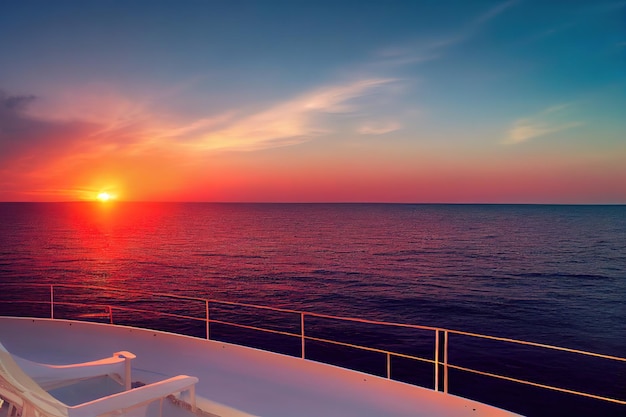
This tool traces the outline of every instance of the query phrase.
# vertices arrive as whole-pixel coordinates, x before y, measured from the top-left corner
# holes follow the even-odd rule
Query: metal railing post
[[[210,340],[210,327],[209,322],[210,324],[209,307],[209,301],[207,300],[205,300],[206,318],[206,339],[209,340]]]
[[[435,366],[434,375],[434,390],[438,392],[439,390],[439,329],[435,330],[435,351],[434,368]]]
[[[448,373],[448,334],[449,334],[447,330],[445,330],[444,333],[444,373],[443,377],[444,387],[444,393],[448,394],[448,380],[449,382]]]
[[[51,319],[54,319],[54,286],[52,285],[50,285],[50,297]]]
[[[391,380],[392,357],[415,360],[434,365],[434,391],[449,394],[449,370],[453,369],[453,373],[467,372],[473,374],[548,390],[580,396],[622,405],[626,405],[626,400],[564,388],[479,370],[451,363],[449,356],[450,345],[449,334],[486,340],[507,343],[576,354],[616,361],[626,365],[626,357],[621,357],[550,345],[546,344],[435,327],[386,322],[338,316],[242,303],[157,293],[146,293],[130,290],[133,293],[177,299],[192,300],[196,302],[205,301],[206,317],[189,316],[174,312],[169,313],[157,311],[155,313],[170,317],[184,318],[188,320],[205,321],[206,327],[206,338],[210,339],[210,302],[248,308],[254,308],[279,312],[292,315],[299,314],[301,329],[299,333],[290,326],[290,330],[285,331],[248,325],[216,319],[211,320],[217,324],[277,334],[301,339],[301,357],[306,360],[306,339],[310,340],[314,343],[325,343],[384,354],[386,358],[387,378]],[[316,336],[314,331],[307,337],[305,329],[305,315],[318,318],[376,325],[386,325],[398,328],[410,328],[428,332],[433,331],[435,336],[434,351],[434,358],[416,356],[363,345],[348,343]],[[62,306],[62,318],[64,317],[63,308],[99,308],[104,307],[108,309],[109,323],[113,324],[113,307],[123,312],[154,313],[150,310],[120,305],[107,305],[100,303],[92,304],[89,298],[85,301],[79,297],[73,301],[71,297],[62,297],[61,302],[56,302]],[[63,284],[26,284],[20,285],[36,287],[40,294],[45,287],[49,287],[50,320],[55,320],[55,286],[60,288],[123,291],[119,289],[105,287]],[[103,317],[101,312],[92,314],[88,313],[80,317],[98,317],[99,322]],[[45,301],[37,297],[38,301],[31,302],[45,306]],[[12,300],[8,302],[23,303],[29,300]],[[0,288],[10,284],[0,282]],[[14,414],[10,407],[9,415]]]
[[[300,312],[301,320],[301,358],[305,360],[305,336],[304,317],[304,312]]]

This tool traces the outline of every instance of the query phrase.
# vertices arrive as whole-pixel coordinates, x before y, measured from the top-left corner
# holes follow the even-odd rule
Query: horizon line
[[[510,205],[543,206],[625,206],[626,202],[620,203],[568,203],[546,202],[408,202],[386,201],[198,201],[154,200],[119,200],[102,202],[97,200],[61,200],[57,201],[0,201],[0,204],[52,204],[85,203],[96,204],[105,206],[110,205],[131,203],[132,204],[141,203],[164,204],[242,204],[253,205],[251,204],[284,205],[290,204],[295,205],[311,205],[315,204],[324,205],[429,205]]]

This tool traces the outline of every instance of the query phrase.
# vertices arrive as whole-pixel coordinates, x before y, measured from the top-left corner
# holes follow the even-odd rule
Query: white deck
[[[59,320],[0,317],[0,340],[9,351],[26,359],[57,364],[99,359],[121,350],[129,350],[138,356],[133,361],[133,381],[151,382],[167,377],[183,374],[199,377],[196,394],[209,402],[199,401],[199,406],[216,415],[236,417],[246,415],[265,417],[400,417],[515,416],[515,414],[473,401],[386,379],[315,362],[215,341],[210,341],[155,331],[127,327]]]

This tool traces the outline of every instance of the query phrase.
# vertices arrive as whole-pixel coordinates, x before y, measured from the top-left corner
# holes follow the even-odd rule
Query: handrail
[[[473,337],[519,344],[556,350],[596,357],[626,362],[626,358],[602,354],[580,350],[556,346],[534,342],[525,341],[509,338],[500,337],[468,332],[453,330],[448,330],[451,333]]]
[[[157,314],[162,316],[206,322],[206,339],[210,339],[210,324],[218,324],[287,336],[301,339],[301,357],[306,360],[305,347],[306,341],[320,342],[384,354],[386,358],[386,377],[391,380],[391,357],[399,357],[434,364],[434,390],[439,392],[441,383],[443,383],[443,392],[448,393],[448,369],[452,369],[555,391],[625,405],[626,400],[613,398],[539,383],[483,371],[449,363],[448,353],[449,349],[449,334],[453,334],[470,337],[504,342],[583,355],[626,363],[626,358],[528,341],[436,327],[380,321],[367,319],[346,317],[237,302],[164,293],[153,293],[137,290],[132,290],[101,286],[65,284],[13,283],[0,283],[0,286],[41,287],[49,288],[51,301],[8,300],[4,302],[15,303],[50,304],[50,318],[55,320],[55,306],[94,307],[105,308],[109,314],[102,314],[103,317],[108,316],[110,324],[114,324],[113,311],[124,311]],[[393,351],[307,335],[305,331],[305,320],[306,316],[325,319],[400,328],[433,331],[435,335],[433,359],[425,358]],[[86,303],[58,301],[59,297],[54,288],[71,288],[85,290],[95,290],[136,294],[152,297],[161,297],[200,302],[204,303],[205,317],[195,317],[182,314],[100,303]],[[295,333],[210,318],[210,304],[258,309],[283,313],[300,315],[300,333]],[[443,366],[443,377],[440,379],[440,366]],[[443,336],[443,343],[440,343],[440,336]]]
[[[568,389],[556,387],[544,384],[537,383],[516,378],[509,377],[492,373],[481,371],[455,365],[449,365],[450,368],[481,375],[509,381],[532,386],[564,393],[572,394],[595,399],[618,403],[619,404],[626,404],[626,401],[619,400],[593,394],[586,393]]]

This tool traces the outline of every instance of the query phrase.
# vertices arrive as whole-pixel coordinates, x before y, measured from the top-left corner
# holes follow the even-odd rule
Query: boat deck
[[[192,375],[200,378],[196,388],[200,408],[214,415],[238,417],[249,416],[272,417],[361,417],[374,416],[401,417],[514,416],[515,414],[477,402],[415,386],[333,366],[245,347],[162,332],[114,325],[61,320],[0,317],[0,340],[10,352],[30,360],[55,364],[94,360],[109,356],[115,351],[129,350],[138,356],[133,361],[133,380],[148,383],[180,374]]]

